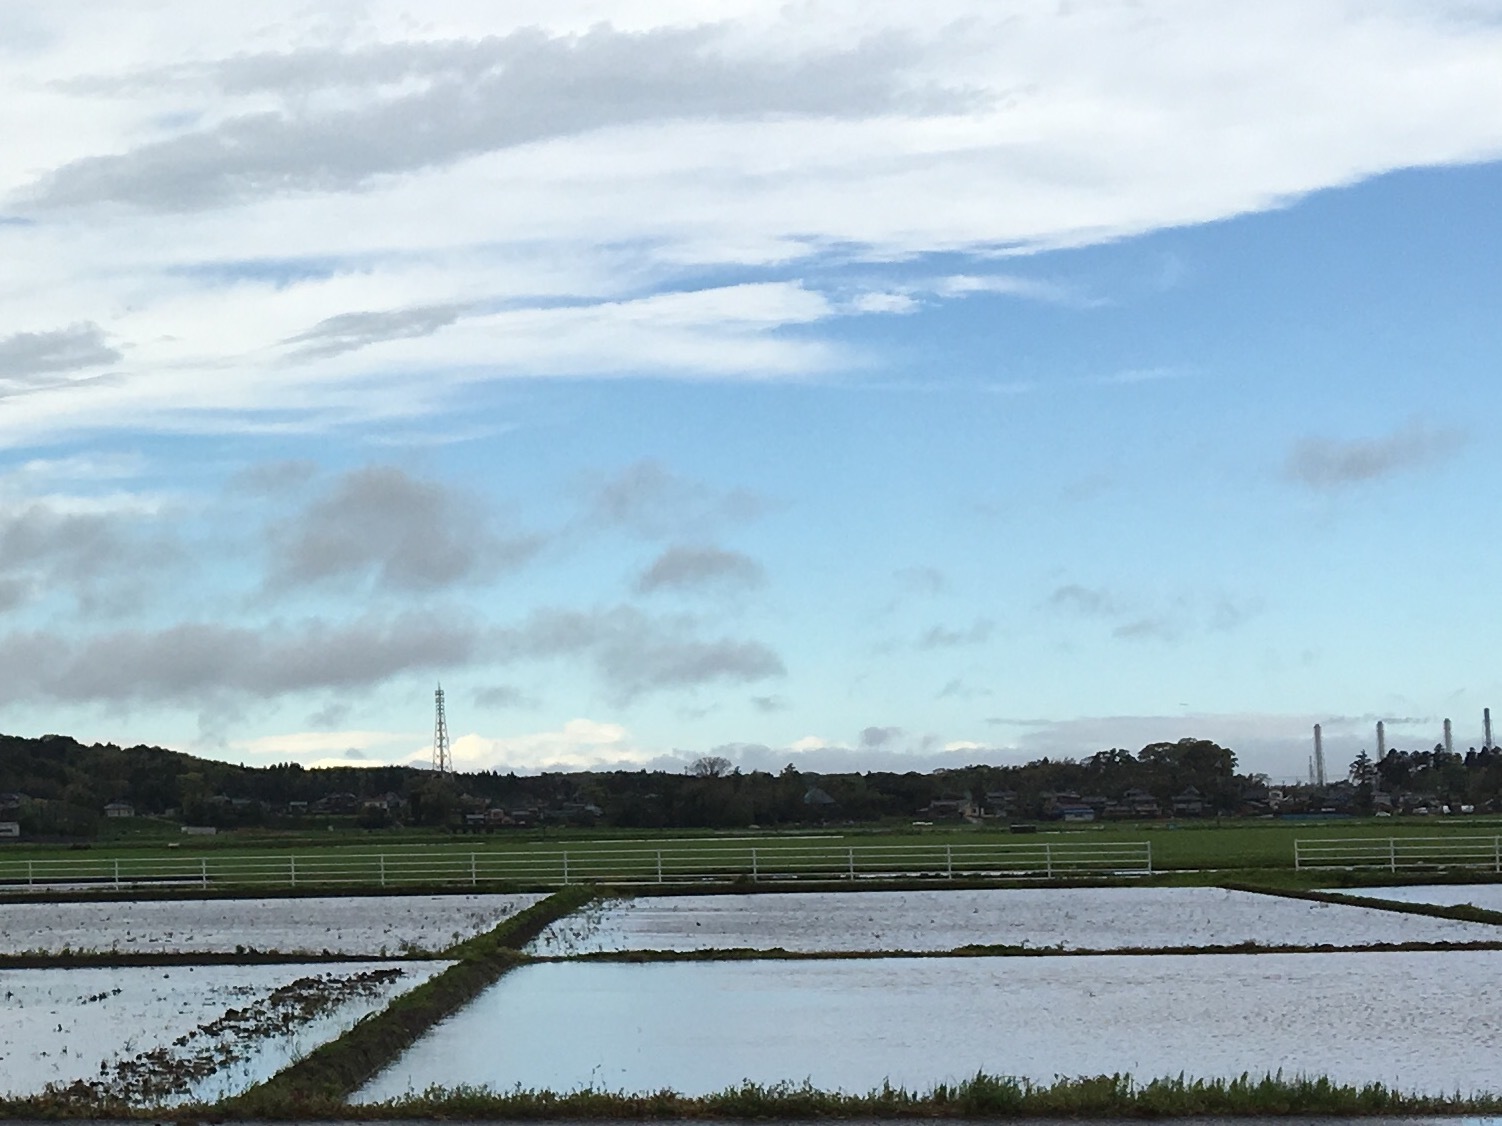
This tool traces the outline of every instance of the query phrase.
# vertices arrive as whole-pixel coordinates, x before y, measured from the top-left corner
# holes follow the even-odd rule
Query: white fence
[[[1044,843],[1021,844],[730,846],[713,845],[589,847],[541,850],[460,850],[447,846],[397,852],[206,853],[194,856],[0,860],[0,893],[52,888],[121,888],[151,885],[210,888],[247,887],[288,888],[327,887],[475,886],[486,885],[541,887],[583,882],[652,883],[865,879],[1061,878],[1152,873],[1151,843]]]
[[[1502,836],[1441,836],[1437,837],[1415,837],[1300,839],[1295,841],[1295,868],[1300,869],[1322,868],[1383,869],[1394,872],[1407,869],[1470,868],[1502,873]]]

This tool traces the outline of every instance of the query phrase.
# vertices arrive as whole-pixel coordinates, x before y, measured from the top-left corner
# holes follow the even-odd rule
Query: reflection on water
[[[1130,1073],[1141,1081],[1160,1076],[1233,1077],[1244,1072],[1325,1075],[1340,1083],[1382,1082],[1400,1089],[1435,1094],[1472,1093],[1496,1087],[1502,1023],[1502,951],[1446,953],[911,959],[623,964],[558,963],[520,968],[480,996],[470,1007],[433,1030],[356,1097],[372,1102],[437,1085],[647,1091],[665,1088],[698,1095],[750,1080],[762,1083],[808,1080],[820,1088],[864,1092],[886,1081],[920,1090],[982,1071],[1050,1082],[1060,1076]]]
[[[1451,942],[1497,941],[1502,929],[1493,925],[1209,888],[1133,888],[1108,888],[867,891],[835,895],[802,892],[735,895],[646,897],[602,902],[549,926],[528,949],[544,955],[647,949],[686,950],[775,947],[808,952],[867,950],[910,951],[948,950],[971,944],[1104,950],[1202,945],[1353,945],[1418,941]]]

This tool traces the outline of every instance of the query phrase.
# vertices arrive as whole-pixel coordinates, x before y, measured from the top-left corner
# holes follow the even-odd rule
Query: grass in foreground
[[[189,1122],[212,1120],[310,1121],[415,1119],[526,1120],[669,1120],[673,1119],[788,1120],[859,1118],[871,1119],[1166,1118],[1214,1115],[1244,1117],[1293,1116],[1493,1115],[1502,1112],[1502,1095],[1432,1096],[1399,1092],[1379,1084],[1342,1085],[1325,1078],[1241,1077],[1229,1080],[1166,1078],[1140,1083],[1125,1075],[1061,1079],[1049,1085],[980,1073],[970,1079],[917,1092],[887,1085],[862,1095],[823,1091],[808,1084],[744,1084],[704,1096],[685,1096],[669,1090],[640,1094],[585,1090],[561,1093],[517,1088],[507,1092],[468,1088],[435,1090],[384,1103],[353,1106],[335,1095],[278,1090],[275,1097],[162,1110],[80,1103],[57,1094],[24,1100],[0,1101],[0,1116],[38,1119],[110,1117]]]

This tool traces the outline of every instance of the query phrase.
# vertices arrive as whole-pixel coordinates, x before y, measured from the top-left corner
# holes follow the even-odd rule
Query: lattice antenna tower
[[[448,774],[451,769],[449,738],[446,719],[444,691],[440,683],[435,692],[435,723],[433,747],[433,769],[441,774]]]

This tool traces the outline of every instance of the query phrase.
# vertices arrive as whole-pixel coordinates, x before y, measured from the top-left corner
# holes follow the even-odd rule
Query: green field
[[[851,849],[861,857],[861,875],[879,871],[886,856],[897,870],[965,875],[967,859],[1000,849],[1067,854],[1082,845],[1102,848],[1150,844],[1153,871],[1196,882],[1254,872],[1292,872],[1295,840],[1490,837],[1502,833],[1502,818],[1426,819],[1297,822],[1269,820],[1043,825],[1029,835],[970,825],[890,828],[827,828],[784,833],[742,832],[710,835],[688,831],[625,834],[614,830],[549,830],[473,836],[344,830],[321,833],[226,833],[210,838],[165,835],[159,828],[86,847],[35,846],[17,842],[0,849],[0,880],[34,872],[38,882],[85,864],[105,879],[116,861],[128,872],[192,879],[201,870],[205,881],[255,883],[344,883],[379,885],[421,882],[426,871],[438,882],[462,882],[467,871],[481,882],[537,883],[599,879],[671,880],[746,864],[752,852],[803,873],[844,876],[842,856]],[[540,865],[557,869],[542,878]]]

